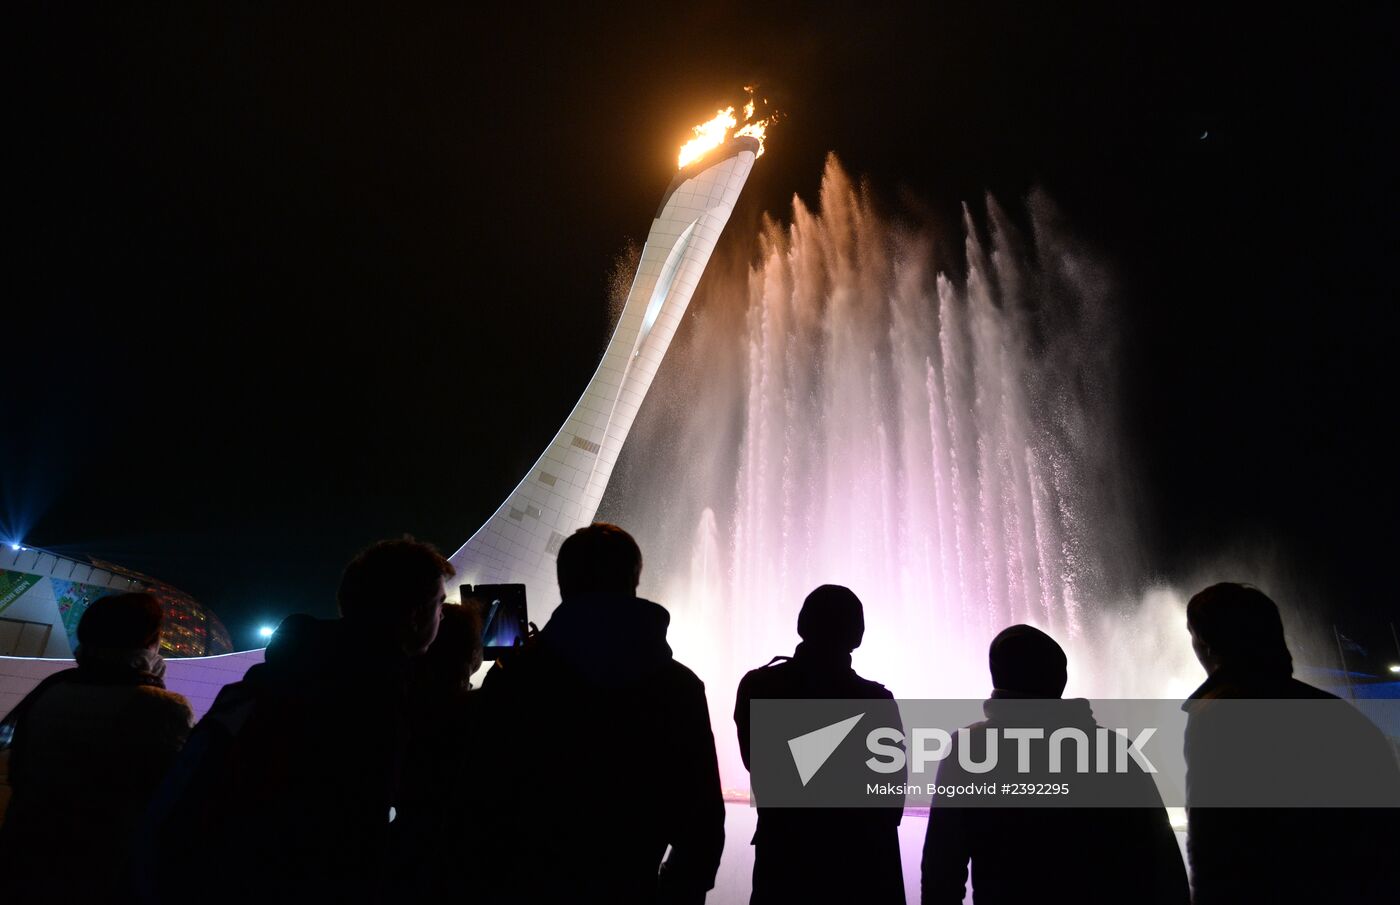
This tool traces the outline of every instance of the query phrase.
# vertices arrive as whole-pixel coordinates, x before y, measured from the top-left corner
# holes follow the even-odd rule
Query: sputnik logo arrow
[[[788,740],[788,744],[802,784],[805,787],[811,779],[831,756],[854,727],[866,715],[862,713],[849,718]]]

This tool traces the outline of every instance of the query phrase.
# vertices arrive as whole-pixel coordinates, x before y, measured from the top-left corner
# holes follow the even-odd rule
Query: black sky
[[[988,190],[1011,206],[1036,185],[1054,196],[1079,234],[1103,250],[1123,286],[1125,442],[1138,466],[1150,568],[1168,578],[1238,549],[1266,551],[1307,586],[1318,610],[1363,633],[1395,616],[1392,560],[1397,528],[1392,452],[1396,216],[1394,13],[1371,3],[1308,9],[1191,3],[826,5],[712,2],[575,8],[505,4],[490,12],[396,4],[26,5],[6,11],[15,74],[8,85],[7,254],[0,423],[0,528],[36,546],[100,555],[162,577],[211,604],[244,644],[251,625],[299,608],[329,614],[339,567],[364,542],[406,531],[454,550],[505,496],[566,415],[607,342],[607,273],[628,240],[642,240],[686,129],[752,81],[786,114],[740,202],[745,211],[785,214],[793,192],[811,201],[830,150],[897,214],[918,209],[945,223]]]

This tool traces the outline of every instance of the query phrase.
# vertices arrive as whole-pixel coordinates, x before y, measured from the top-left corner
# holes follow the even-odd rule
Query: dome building
[[[187,594],[166,583],[134,571],[96,559],[70,557],[12,543],[0,548],[0,656],[70,659],[77,645],[76,632],[79,619],[91,603],[107,595],[140,590],[154,595],[165,611],[160,653],[167,658],[211,656],[233,651],[230,635],[216,616]]]

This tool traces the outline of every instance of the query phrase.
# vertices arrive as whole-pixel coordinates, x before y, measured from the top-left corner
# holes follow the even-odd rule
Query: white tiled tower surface
[[[487,522],[451,557],[460,584],[526,583],[532,621],[542,624],[558,600],[554,563],[562,539],[592,521],[630,428],[751,170],[759,146],[755,138],[733,138],[678,173],[663,199],[646,241],[634,281],[615,330],[597,370],[559,432],[529,472]]]

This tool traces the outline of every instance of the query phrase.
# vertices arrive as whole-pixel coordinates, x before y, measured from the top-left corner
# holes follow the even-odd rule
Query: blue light
[[[263,626],[258,629],[258,633],[261,638],[268,639],[272,637],[275,631],[274,628],[267,626]]]
[[[12,551],[19,551],[23,549],[19,543],[11,543],[10,547]]]

